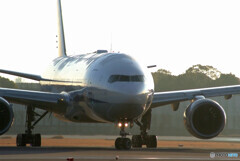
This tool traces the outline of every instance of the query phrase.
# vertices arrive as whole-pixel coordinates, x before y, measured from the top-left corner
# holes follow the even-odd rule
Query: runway
[[[11,147],[0,147],[0,160],[16,160],[20,161],[27,160],[33,160],[37,161],[48,160],[53,161],[67,160],[68,158],[72,158],[75,160],[108,160],[106,161],[121,160],[127,161],[129,160],[133,161],[138,160],[164,160],[173,161],[196,160],[240,160],[240,157],[234,157],[228,158],[230,157],[224,155],[212,157],[211,159],[210,154],[213,153],[213,150],[197,149],[184,149],[168,148],[146,149],[133,149],[129,151],[119,151],[112,148],[104,148],[98,147],[100,148],[78,147],[45,147],[37,148],[27,147],[23,148]],[[239,151],[235,150],[229,150],[225,149],[224,151],[214,151],[214,154],[226,153],[227,154],[238,154]]]
[[[212,142],[190,141],[180,141],[172,140],[168,141],[166,140],[158,142],[158,149],[149,149],[145,148],[139,149],[132,149],[128,151],[124,150],[116,150],[113,146],[115,140],[109,139],[85,139],[73,138],[69,142],[68,138],[55,138],[43,138],[43,147],[17,147],[9,143],[15,138],[0,138],[0,161],[5,160],[9,161],[14,160],[20,161],[27,160],[33,160],[40,161],[47,160],[51,161],[55,160],[60,161],[66,160],[71,158],[75,161],[82,160],[87,160],[91,161],[98,160],[110,161],[117,160],[130,161],[141,160],[163,160],[172,161],[195,160],[199,161],[200,160],[240,160],[240,142],[219,142],[214,141]],[[65,143],[63,142],[68,143],[64,146],[60,144]],[[85,143],[89,143],[89,146],[84,145]],[[205,144],[210,146],[206,148]],[[8,146],[5,142],[9,142]]]

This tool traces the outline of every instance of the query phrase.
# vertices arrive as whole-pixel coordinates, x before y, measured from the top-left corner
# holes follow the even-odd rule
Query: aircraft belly
[[[74,117],[71,119],[66,118],[64,115],[61,115],[54,113],[54,116],[60,120],[68,122],[72,122],[87,123],[100,123],[100,122],[93,119],[92,119],[86,115],[85,114],[81,114],[75,115],[75,119]]]
[[[114,103],[116,104],[110,103],[105,103],[95,102],[95,104],[94,113],[95,113],[99,116],[105,120],[106,120],[109,122],[116,122],[122,119],[126,119],[129,121],[131,121],[135,119],[140,116],[143,112],[143,110],[142,105],[132,104],[124,104],[118,103],[120,104]]]
[[[88,105],[84,106],[83,107],[84,110],[87,116],[92,119],[98,122],[110,122],[107,120],[103,117],[102,118],[100,114],[99,116],[99,112],[98,114],[94,109],[94,105],[95,106],[93,102],[89,102]],[[106,112],[104,111],[103,111],[104,113]]]
[[[136,99],[133,95],[132,99],[131,96],[125,97],[123,95],[103,90],[101,94],[100,90],[95,97],[93,96],[89,99],[89,103],[94,114],[103,119],[109,122],[116,122],[122,119],[126,119],[130,121],[132,121],[136,119],[142,115],[147,109],[145,99],[145,95],[141,96],[142,100]],[[95,91],[96,94],[96,88],[94,91]]]

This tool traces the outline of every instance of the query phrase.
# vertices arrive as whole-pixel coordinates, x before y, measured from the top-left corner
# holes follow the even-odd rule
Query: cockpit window
[[[144,76],[142,75],[131,75],[133,76],[125,75],[111,75],[108,80],[109,83],[120,82],[144,82]]]
[[[130,82],[131,78],[130,80],[130,76],[121,75],[119,78],[119,81],[124,82]]]

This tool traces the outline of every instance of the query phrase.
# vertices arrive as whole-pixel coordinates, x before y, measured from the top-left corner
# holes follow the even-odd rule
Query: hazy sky
[[[181,74],[189,67],[196,64],[211,65],[225,73],[233,73],[240,77],[240,1],[204,0],[195,1],[193,0],[167,0],[163,1],[159,0],[62,0],[62,5],[67,51],[68,55],[74,55],[92,52],[98,49],[105,49],[110,50],[112,41],[112,49],[116,52],[120,51],[131,55],[137,59],[143,64],[150,65],[157,64],[159,68],[163,68],[169,70],[174,74]],[[28,73],[41,74],[45,69],[49,62],[57,56],[56,41],[57,27],[56,0],[6,0],[0,2],[0,68],[14,70]]]

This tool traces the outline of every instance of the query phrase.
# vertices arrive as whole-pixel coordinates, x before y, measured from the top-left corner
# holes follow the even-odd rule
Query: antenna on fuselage
[[[63,24],[62,13],[61,0],[57,0],[57,4],[58,20],[58,36],[57,34],[58,42],[57,40],[58,44],[58,53],[59,57],[66,56],[67,56],[66,53],[66,47],[65,42],[64,29]]]

